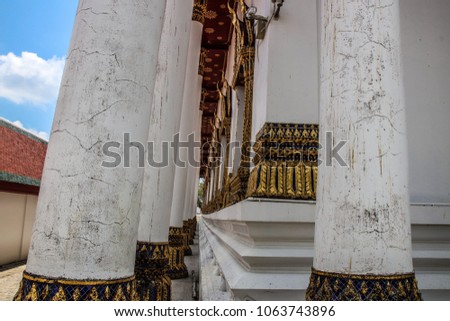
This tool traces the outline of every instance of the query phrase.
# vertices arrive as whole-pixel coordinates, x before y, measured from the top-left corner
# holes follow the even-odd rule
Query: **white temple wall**
[[[256,41],[254,93],[253,104],[253,138],[265,122],[286,123],[318,123],[318,54],[316,0],[306,0],[304,1],[286,1],[281,9],[279,20],[272,20],[268,28],[264,39]],[[252,4],[258,8],[257,15],[270,16],[272,12],[272,5],[270,0],[260,1],[247,1],[248,5]]]
[[[414,203],[450,203],[450,110],[450,20],[448,16],[450,9],[450,0],[400,0],[400,26],[403,62],[404,66],[404,79],[406,102],[406,111],[408,135],[410,199]]]
[[[23,260],[27,258],[31,236],[32,226],[34,221],[37,201],[37,196],[35,195],[0,192],[0,222],[2,222],[0,226],[0,266]]]

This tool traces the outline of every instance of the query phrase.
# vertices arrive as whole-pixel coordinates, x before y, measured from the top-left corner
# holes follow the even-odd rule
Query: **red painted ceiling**
[[[208,0],[202,39],[202,48],[206,50],[203,79],[204,102],[203,104],[202,137],[203,149],[202,164],[206,166],[209,149],[207,142],[211,139],[213,130],[211,123],[213,122],[219,99],[219,95],[217,89],[222,87],[222,76],[226,70],[227,60],[228,48],[231,43],[232,31],[232,24],[228,7],[235,7],[235,0]]]

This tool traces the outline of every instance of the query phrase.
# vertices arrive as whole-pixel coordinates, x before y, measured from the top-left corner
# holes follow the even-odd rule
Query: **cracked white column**
[[[363,1],[345,0],[321,0],[320,128],[321,154],[322,163],[319,167],[314,267],[306,298],[314,300],[413,300],[420,299],[412,264],[408,188],[407,143],[405,120],[405,104],[400,56],[399,21],[398,0]],[[339,151],[340,142],[346,142],[338,153],[333,154],[333,148]],[[338,161],[337,154],[341,156],[346,165]]]
[[[143,169],[138,166],[138,148],[133,147],[127,157],[124,134],[128,133],[131,140],[144,143],[147,138],[157,59],[166,1],[156,0],[136,1],[86,0],[79,3],[55,114],[51,136],[48,148],[26,270],[16,300],[129,300],[134,298],[134,265]],[[107,142],[115,142],[107,151],[105,147]]]
[[[168,0],[165,16],[158,61],[158,70],[153,99],[148,141],[154,145],[148,159],[151,163],[146,163],[140,208],[140,217],[136,258],[136,266],[137,290],[141,300],[166,301],[171,299],[171,282],[167,274],[169,259],[169,226],[175,168],[173,160],[173,150],[169,145],[179,128],[185,78],[177,75],[185,75],[192,18],[193,1]]]
[[[192,255],[192,250],[189,246],[189,244],[193,244],[193,240],[195,233],[196,222],[195,218],[196,210],[196,203],[198,191],[198,185],[201,160],[201,134],[200,129],[202,118],[202,110],[194,110],[195,118],[193,123],[192,132],[195,137],[195,141],[199,144],[191,151],[194,163],[188,165],[188,169],[185,192],[185,199],[183,219],[183,227],[188,238],[185,250],[185,255]],[[199,94],[193,98],[195,98],[193,106],[200,106],[202,83],[202,75],[197,75],[197,81],[195,91]],[[195,203],[195,209],[194,206],[194,201]]]
[[[188,210],[185,213],[185,219],[191,219],[195,218],[197,209],[198,192],[199,186],[198,187],[200,175],[201,159],[201,147],[195,151],[195,157],[198,163],[196,167],[192,168],[192,183],[191,181],[192,191],[191,195],[189,198]],[[201,142],[201,132],[202,116],[203,112],[200,110],[197,117],[197,121],[195,131],[196,141]],[[201,91],[201,86],[200,89]]]
[[[181,142],[188,142],[188,137],[191,133],[199,105],[196,88],[197,86],[202,35],[204,16],[206,9],[205,1],[196,0],[194,4],[194,11],[190,37],[187,65],[183,95],[182,110],[179,131],[179,138]],[[176,165],[175,174],[170,220],[169,239],[171,254],[170,268],[168,274],[173,279],[184,278],[188,276],[187,268],[184,262],[184,251],[186,247],[185,237],[183,231],[183,222],[188,165],[187,162],[188,158],[187,147],[179,148],[179,160],[186,163],[184,166]]]

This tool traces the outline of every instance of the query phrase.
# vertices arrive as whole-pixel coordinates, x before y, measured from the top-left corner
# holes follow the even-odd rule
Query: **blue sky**
[[[0,116],[41,136],[47,138],[51,128],[59,84],[69,43],[78,0],[0,0]]]

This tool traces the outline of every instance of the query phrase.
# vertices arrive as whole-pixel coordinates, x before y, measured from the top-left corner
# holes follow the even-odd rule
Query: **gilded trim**
[[[273,198],[296,199],[315,199],[316,195],[318,167],[314,164],[305,164],[301,162],[269,161],[262,161],[252,171],[250,175],[247,192],[247,197],[262,197]]]
[[[414,273],[387,275],[364,275],[346,274],[318,271],[313,268],[312,271],[309,285],[306,294],[306,300],[311,301],[421,301],[421,294],[419,291]]]
[[[203,48],[201,48],[200,56],[199,60],[198,75],[202,76],[204,75],[205,61],[207,57],[209,51],[207,49]],[[202,92],[203,94],[203,91]]]
[[[266,123],[257,135],[257,141],[253,148],[255,152],[255,156],[253,160],[255,166],[250,174],[246,197],[253,197],[284,198],[295,199],[316,199],[318,168],[317,162],[318,152],[318,138],[319,132],[318,125],[314,124],[297,124],[275,123]]]
[[[136,250],[136,260],[135,264],[136,286],[136,292],[140,301],[171,301],[171,280],[167,273],[169,266],[169,243],[167,242],[158,243],[137,241]]]
[[[14,298],[14,301],[127,301],[136,300],[136,282],[134,276],[122,279],[108,280],[83,280],[55,279],[47,278],[26,272],[24,272],[22,280],[20,284],[19,289]]]

